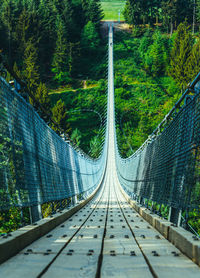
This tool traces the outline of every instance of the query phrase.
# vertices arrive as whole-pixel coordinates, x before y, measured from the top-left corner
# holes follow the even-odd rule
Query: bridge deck
[[[144,278],[149,277],[200,277],[200,268],[185,256],[152,227],[135,211],[130,206],[121,192],[116,170],[115,160],[114,127],[114,97],[113,74],[113,48],[112,27],[109,36],[109,87],[108,132],[109,132],[107,165],[103,183],[100,189],[94,198],[83,208],[61,225],[36,241],[17,255],[0,266],[0,276],[10,278],[27,277],[31,278],[36,277],[85,277],[89,278],[100,277],[140,277]]]
[[[117,184],[116,176],[109,171],[105,177],[104,184],[96,197],[83,208],[64,223],[23,250],[17,255],[0,266],[0,277],[30,277],[122,277],[200,277],[200,271],[199,267],[186,257],[152,227],[136,212],[131,208],[121,193]]]

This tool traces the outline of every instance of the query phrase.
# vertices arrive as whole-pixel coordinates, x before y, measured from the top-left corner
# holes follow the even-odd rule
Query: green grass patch
[[[124,20],[123,12],[125,5],[126,0],[108,0],[106,1],[102,0],[102,6],[105,16],[104,15],[104,20],[115,20],[115,21],[119,19],[119,10],[120,12],[120,20]]]

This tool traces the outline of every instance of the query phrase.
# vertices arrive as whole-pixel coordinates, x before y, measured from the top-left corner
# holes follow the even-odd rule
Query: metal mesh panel
[[[174,118],[156,138],[152,139],[151,142],[146,144],[130,157],[126,159],[122,159],[117,151],[116,157],[118,174],[120,182],[129,194],[134,197],[139,196],[145,198],[177,208],[183,209],[188,208],[192,208],[200,205],[200,185],[199,181],[200,165],[200,155],[199,151],[200,143],[200,97],[198,93],[189,103],[184,105],[174,117]]]
[[[0,78],[0,209],[7,209],[11,206],[30,206],[47,202],[64,199],[84,192],[94,190],[100,181],[105,167],[105,154],[106,148],[104,148],[102,155],[98,160],[94,161],[78,153],[52,130],[45,123],[34,110],[32,106],[26,103],[22,97],[5,82],[3,78]]]

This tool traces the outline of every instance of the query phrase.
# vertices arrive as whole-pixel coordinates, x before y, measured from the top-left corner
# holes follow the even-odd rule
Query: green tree
[[[198,40],[193,47],[191,54],[188,59],[187,63],[186,70],[187,77],[189,82],[192,81],[199,72],[200,70],[200,40],[198,37]]]
[[[55,52],[53,56],[52,68],[52,72],[56,75],[54,75],[54,79],[58,82],[59,85],[64,84],[65,84],[69,81],[68,62],[67,43],[62,20],[59,17],[57,20],[57,34],[56,47]]]
[[[104,16],[101,4],[101,1],[99,0],[89,0],[88,3],[88,11],[86,12],[87,16],[87,21],[92,21],[90,22],[94,23],[95,27],[98,30],[100,26],[100,22],[103,18]]]
[[[93,22],[89,21],[85,26],[82,32],[81,41],[81,45],[84,50],[94,51],[99,45],[100,41],[99,35],[97,31],[96,30],[95,26]]]
[[[31,91],[36,87],[37,87],[39,80],[39,68],[37,64],[38,56],[37,54],[38,52],[36,48],[34,42],[33,44],[33,39],[29,39],[27,43],[26,44],[25,52],[24,52],[23,71],[23,77],[24,77],[30,91],[31,89]]]
[[[48,91],[47,90],[46,85],[40,82],[40,84],[38,86],[34,95],[37,101],[44,107],[47,112],[50,110],[50,100],[48,95]],[[39,110],[39,115],[43,117],[44,120],[47,116],[47,115],[43,113],[45,112]]]
[[[186,19],[188,23],[191,24],[192,24],[193,16],[193,8],[194,0],[176,0],[176,23],[179,24],[185,21]]]
[[[182,23],[178,26],[177,33],[171,53],[170,65],[169,72],[170,76],[173,77],[182,89],[187,85],[190,80],[188,79],[187,68],[188,59],[191,54],[192,47],[193,43],[193,39],[191,34],[186,23]]]
[[[7,52],[9,60],[9,62],[13,62],[14,47],[15,37],[15,32],[14,32],[16,24],[17,16],[17,9],[16,2],[13,0],[3,0],[0,7],[0,16],[1,20],[4,25],[6,37],[2,39],[6,42],[2,44],[5,48],[5,52]]]
[[[92,157],[97,158],[98,158],[101,152],[101,142],[99,138],[97,137],[99,136],[96,136],[92,138],[90,142],[90,153]]]
[[[71,136],[71,140],[75,143],[75,145],[79,147],[81,143],[81,138],[82,136],[80,131],[77,127],[75,130],[74,129]]]
[[[169,52],[169,48],[167,44],[168,40],[164,38],[158,30],[154,32],[153,39],[153,44],[150,46],[145,54],[145,63],[144,61],[145,66],[151,73],[154,77],[164,74],[167,66],[168,64]]]
[[[127,0],[126,3],[124,13],[125,20],[130,24],[136,25],[137,24],[144,24],[148,23],[151,24],[155,22],[157,17],[158,17],[160,5],[160,1],[156,0]]]
[[[200,23],[200,0],[196,0],[195,13],[195,23]]]
[[[177,0],[163,0],[161,3],[162,15],[163,23],[166,28],[167,28],[167,32],[169,33],[169,29],[171,34],[173,33],[174,24],[176,20],[176,4]]]
[[[79,70],[80,60],[80,42],[74,43],[70,42],[69,45],[69,51],[68,64],[70,77],[73,76],[75,76],[77,72],[79,72],[80,68]]]
[[[56,44],[57,32],[56,28],[57,18],[59,14],[54,2],[53,1],[45,0],[40,0],[39,7],[37,12],[39,16],[40,20],[40,35],[39,50],[40,66],[43,70],[44,73],[47,74],[51,72],[52,62],[53,56],[55,52]]]
[[[139,49],[140,54],[143,60],[144,61],[146,53],[147,53],[148,49],[152,43],[153,42],[152,37],[152,32],[150,32],[149,28],[148,30],[141,39]]]
[[[62,15],[63,21],[65,28],[68,42],[69,41],[74,41],[74,39],[77,40],[74,37],[76,33],[74,23],[74,13],[72,4],[72,0],[65,0],[63,3],[63,11]]]
[[[18,19],[16,27],[16,38],[19,45],[18,48],[18,56],[21,57],[24,53],[26,46],[26,44],[28,40],[28,32],[27,32],[30,26],[30,16],[27,10],[25,9],[24,8]]]
[[[68,119],[66,106],[65,106],[64,102],[61,101],[63,100],[58,100],[56,104],[52,109],[52,118],[58,125],[58,126],[52,123],[51,126],[51,127],[54,131],[60,135],[62,134],[62,131],[69,133],[71,129],[69,123],[67,121]]]
[[[176,26],[187,19],[187,22],[188,20],[189,24],[192,24],[193,18],[193,6],[194,0],[162,0],[161,5],[161,13],[163,21],[164,26],[166,26],[167,30],[172,34],[174,27],[176,28]]]
[[[141,17],[140,10],[140,5],[139,0],[127,0],[126,3],[125,8],[123,13],[124,15],[124,17],[127,23],[135,25],[141,23],[140,18]]]

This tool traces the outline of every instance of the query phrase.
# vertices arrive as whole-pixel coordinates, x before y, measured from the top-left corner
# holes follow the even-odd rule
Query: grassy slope
[[[125,0],[102,0],[102,6],[105,16],[104,15],[104,20],[117,20],[119,19],[119,15],[118,14],[120,10],[120,20],[124,20],[123,13],[122,13],[124,9],[125,4]]]
[[[81,140],[81,147],[85,152],[89,152],[90,148],[90,140],[98,134],[101,125],[100,118],[93,112],[81,111],[85,109],[89,109],[97,111],[102,115],[105,107],[106,97],[106,87],[102,86],[101,81],[100,82],[96,82],[96,86],[92,88],[90,87],[86,89],[81,88],[72,90],[66,90],[59,92],[51,93],[50,98],[52,103],[52,107],[60,98],[64,102],[67,108],[68,114],[68,121],[73,131],[74,129],[78,128],[82,135]]]

